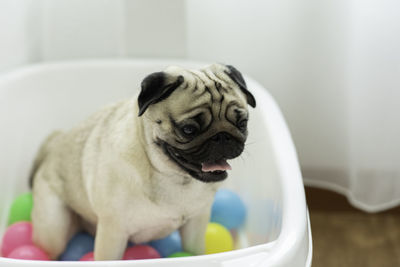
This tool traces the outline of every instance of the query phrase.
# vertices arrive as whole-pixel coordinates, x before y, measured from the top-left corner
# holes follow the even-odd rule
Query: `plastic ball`
[[[233,249],[233,240],[231,235],[228,229],[227,229],[223,226],[217,223],[209,223],[206,230],[205,239],[205,254],[211,254],[223,252],[230,251]]]
[[[32,224],[29,222],[17,222],[7,228],[5,234],[3,235],[1,253],[4,257],[7,257],[9,253],[10,253],[15,249],[18,247],[25,245],[33,245],[32,238]]]
[[[78,233],[74,236],[72,238],[68,243],[66,248],[62,255],[60,256],[59,260],[64,261],[77,261],[82,258],[85,254],[94,250],[94,238],[90,235],[86,233],[82,232]]]
[[[94,261],[94,252],[92,251],[88,253],[87,253],[82,257],[81,257],[79,261]]]
[[[13,202],[10,209],[8,221],[8,225],[10,225],[16,222],[23,221],[31,221],[31,212],[33,205],[32,193],[27,193],[25,194],[19,195]]]
[[[246,209],[245,205],[239,196],[235,193],[229,190],[222,189],[216,193],[213,205],[212,206],[211,218],[211,222],[215,222],[221,224],[227,228],[232,229],[240,227],[244,223],[246,216]]]
[[[160,254],[162,257],[166,257],[176,252],[178,252],[182,251],[181,239],[180,235],[178,231],[175,231],[165,238],[153,241],[150,242],[149,245],[156,249]]]
[[[10,254],[9,252],[8,258],[18,259],[29,260],[35,260],[50,261],[49,257],[44,251],[37,247],[33,245],[24,245],[14,249]]]
[[[150,246],[146,245],[137,245],[132,247],[131,247],[126,250],[123,256],[123,260],[146,259],[154,259],[159,258],[161,257],[157,250]]]
[[[168,256],[168,258],[181,257],[194,256],[193,254],[186,252],[176,252]]]

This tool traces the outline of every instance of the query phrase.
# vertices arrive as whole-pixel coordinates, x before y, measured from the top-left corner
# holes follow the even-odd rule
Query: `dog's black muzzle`
[[[226,132],[219,132],[201,144],[200,146],[185,150],[174,147],[165,142],[163,144],[164,150],[169,157],[192,176],[197,179],[204,182],[216,182],[221,181],[227,178],[227,173],[225,170],[209,171],[202,171],[202,165],[206,163],[209,165],[214,163],[221,162],[238,157],[243,152],[245,140],[240,140],[237,138]]]
[[[225,132],[220,132],[210,138],[206,141],[200,146],[196,148],[192,151],[182,151],[182,156],[189,161],[201,163],[206,162],[216,161],[222,159],[232,159],[237,157],[243,152],[244,146],[244,142],[239,141],[238,139],[234,137],[230,134]]]

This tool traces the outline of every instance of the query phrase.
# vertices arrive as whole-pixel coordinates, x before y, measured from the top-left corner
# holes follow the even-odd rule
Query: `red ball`
[[[137,245],[132,247],[131,247],[126,250],[123,257],[123,260],[146,259],[154,259],[161,258],[160,254],[153,247],[146,245]]]
[[[15,249],[23,245],[33,245],[32,238],[32,224],[28,222],[17,222],[8,227],[3,237],[2,241],[2,245],[1,252],[2,256],[6,257]]]
[[[79,261],[94,261],[94,252],[92,251],[93,252],[89,252],[85,254],[85,255],[81,257]]]
[[[29,260],[37,260],[48,261],[50,260],[48,256],[44,251],[37,247],[33,245],[23,245],[13,250],[8,256],[8,258],[18,259]]]

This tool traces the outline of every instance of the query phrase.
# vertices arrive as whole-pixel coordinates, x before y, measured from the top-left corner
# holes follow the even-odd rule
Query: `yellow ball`
[[[217,223],[209,223],[206,230],[205,241],[205,254],[211,254],[229,251],[233,250],[233,239],[228,229],[223,226]]]

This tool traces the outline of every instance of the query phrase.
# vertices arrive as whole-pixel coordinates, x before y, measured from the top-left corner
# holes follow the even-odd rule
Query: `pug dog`
[[[214,64],[199,70],[190,70],[173,66],[145,77],[141,84],[141,91],[137,97],[111,105],[99,111],[71,130],[51,134],[41,147],[34,163],[30,180],[33,192],[34,205],[32,216],[34,242],[46,251],[52,259],[57,259],[64,250],[69,239],[82,228],[95,235],[94,260],[121,260],[128,241],[140,243],[162,238],[179,229],[184,251],[203,255],[205,243],[204,238],[214,195],[227,176],[227,170],[232,169],[227,160],[238,157],[244,149],[247,133],[248,112],[247,105],[255,107],[256,102],[240,72],[231,65]]]

